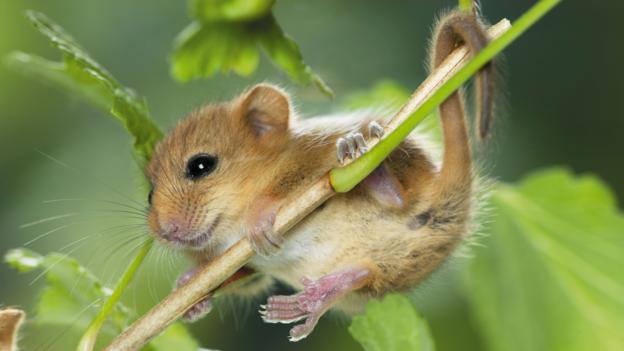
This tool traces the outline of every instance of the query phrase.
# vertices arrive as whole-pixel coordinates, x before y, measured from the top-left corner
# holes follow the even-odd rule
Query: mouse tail
[[[468,134],[464,103],[461,91],[457,91],[440,105],[440,114],[444,144],[443,161],[439,176],[439,187],[443,192],[460,190],[470,187],[472,178],[472,154]],[[483,49],[488,44],[488,37],[482,24],[474,14],[456,11],[446,16],[441,19],[435,32],[431,52],[431,67],[435,68],[440,65],[457,46],[463,44],[467,46],[473,55]],[[478,138],[482,140],[488,136],[491,125],[495,88],[492,62],[488,64],[477,73],[475,83],[476,95],[476,130]]]

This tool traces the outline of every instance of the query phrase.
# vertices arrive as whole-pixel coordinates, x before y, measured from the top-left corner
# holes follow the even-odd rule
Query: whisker
[[[78,222],[73,222],[71,223],[62,225],[46,232],[37,236],[34,238],[24,243],[23,246],[27,246],[49,235],[59,231],[60,230],[67,228],[77,223]]]
[[[148,209],[144,206],[138,207],[139,206],[134,206],[120,202],[110,200],[98,199],[76,198],[60,198],[56,199],[45,200],[41,202],[44,204],[51,204],[64,202],[68,202],[91,201],[110,204],[126,208],[130,210],[136,211],[138,213],[146,213]]]
[[[74,245],[80,244],[69,252],[65,254],[63,258],[53,264],[45,270],[39,275],[30,283],[31,285],[34,283],[44,275],[57,264],[59,263],[85,244],[87,239],[89,239],[95,236],[98,236],[107,231],[109,231],[114,228],[109,228],[102,231],[87,235],[72,242],[62,247],[58,251],[60,252]],[[71,290],[72,295],[73,291],[78,284],[80,280],[79,278],[74,284]],[[86,266],[88,267],[92,261],[95,255],[91,255],[91,259],[89,261]],[[121,225],[115,227],[123,228],[127,226]],[[110,260],[111,255],[109,255]]]
[[[123,253],[119,259],[120,261],[127,262],[132,254],[139,247],[144,244],[148,239],[140,240],[140,242],[129,247],[130,244],[136,241],[145,237],[143,232],[137,232],[138,234],[130,236],[124,240],[118,243],[113,246],[111,251],[117,253],[122,249],[126,248],[125,253]],[[117,277],[121,275],[119,270],[120,268],[122,272],[126,267],[121,267],[115,272],[111,272],[111,275],[105,279],[107,283],[113,280]],[[113,254],[109,254],[101,266],[107,267],[113,257],[118,255]]]
[[[89,180],[91,181],[95,180],[96,182],[120,196],[140,206],[143,206],[139,202],[127,196],[115,188],[109,185],[100,179],[94,174],[90,174],[86,172],[70,166],[65,163],[46,153],[40,150],[35,150],[39,153],[53,162],[58,164],[74,172],[79,175],[81,173],[85,173],[89,175]]]
[[[95,209],[94,208],[93,213],[98,214],[102,214],[99,212],[101,212],[109,214],[120,214],[129,215],[125,218],[134,219],[147,220],[147,214],[145,213],[137,213],[125,210],[105,209]]]
[[[72,217],[81,214],[77,212],[71,212],[73,213],[68,213],[60,215],[57,215],[37,220],[24,224],[20,225],[19,228],[22,229],[30,227],[39,224],[43,223],[60,219]]]
[[[48,350],[65,335],[66,335],[69,330],[74,327],[75,324],[86,311],[100,302],[102,299],[101,297],[96,299],[90,303],[77,313],[73,322],[66,326],[58,335],[48,342],[48,344],[42,350]]]
[[[67,258],[75,251],[82,246],[80,245],[79,245],[74,248],[68,252],[63,254],[62,257],[45,269],[32,280],[28,285],[32,285],[44,276],[53,268],[61,262]],[[58,250],[61,251],[69,247],[77,244],[84,241],[84,240],[88,238],[89,237],[83,237],[65,246]]]
[[[116,253],[117,253],[122,246],[139,238],[143,235],[131,234],[129,236],[124,230],[120,230],[115,233],[109,235],[105,239],[114,239],[115,236],[124,235],[128,235],[126,242],[120,244],[117,240],[115,245],[104,245],[106,249],[102,250],[96,245],[91,252],[89,260],[85,264],[86,267],[91,267],[98,254],[106,255],[103,257],[106,257],[103,263],[97,266],[103,267],[107,267],[108,263],[113,257],[117,257]],[[105,285],[110,284],[112,280],[109,278],[104,278],[100,279],[105,282]],[[110,270],[106,270],[106,272],[115,273]],[[115,275],[111,276],[114,277]]]

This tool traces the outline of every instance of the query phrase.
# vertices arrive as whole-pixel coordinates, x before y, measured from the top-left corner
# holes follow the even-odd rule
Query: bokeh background
[[[0,57],[17,49],[56,59],[58,54],[22,17],[26,8],[42,11],[65,27],[93,56],[123,82],[147,97],[153,117],[166,129],[188,111],[210,101],[229,98],[254,82],[269,80],[291,88],[300,110],[307,115],[333,110],[342,98],[354,91],[366,89],[383,79],[392,79],[413,90],[424,79],[426,50],[434,18],[444,9],[454,5],[455,1],[376,0],[318,0],[278,1],[274,13],[286,32],[299,43],[305,59],[334,89],[338,99],[332,103],[314,89],[295,86],[265,58],[259,70],[250,77],[222,76],[181,85],[170,78],[168,58],[174,37],[189,21],[184,2],[136,1],[62,1],[8,0],[0,2]],[[130,151],[130,141],[118,124],[93,108],[57,89],[26,78],[0,65],[0,251],[26,245],[40,252],[58,251],[69,252],[111,285],[128,262],[143,230],[137,226],[103,231],[119,223],[140,223],[138,219],[113,211],[121,208],[98,200],[144,203],[145,190]],[[506,50],[507,101],[495,131],[490,171],[496,179],[513,182],[529,171],[546,165],[566,165],[576,172],[597,174],[614,189],[619,199],[624,198],[624,136],[624,88],[623,3],[619,1],[566,1]],[[191,327],[205,347],[227,350],[276,350],[361,349],[346,332],[347,321],[337,316],[324,318],[313,335],[297,345],[287,343],[287,325],[262,325],[252,302],[225,301],[206,319]],[[468,313],[458,267],[450,266],[415,291],[416,303],[429,322],[439,350],[479,350],[484,346]],[[124,301],[144,311],[168,293],[174,279],[187,263],[166,250],[155,250]],[[0,264],[0,305],[20,305],[30,312],[42,281],[31,275],[21,275]],[[28,350],[71,350],[72,331],[61,328],[42,331],[28,325],[23,347]],[[513,20],[535,2],[525,0],[483,1],[483,11],[492,22],[504,16]],[[23,227],[28,223],[60,214],[65,218]]]

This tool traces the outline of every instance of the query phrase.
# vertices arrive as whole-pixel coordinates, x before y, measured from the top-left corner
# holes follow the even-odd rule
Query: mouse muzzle
[[[153,233],[160,239],[165,242],[174,246],[191,249],[200,249],[204,248],[211,237],[213,232],[220,220],[220,216],[218,216],[206,226],[195,228],[195,221],[190,221],[174,217],[167,218],[156,213],[150,213],[149,219],[149,223]]]

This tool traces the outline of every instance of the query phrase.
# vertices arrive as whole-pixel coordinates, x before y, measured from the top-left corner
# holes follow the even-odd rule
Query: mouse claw
[[[363,136],[361,132],[353,132],[348,134],[344,137],[338,138],[336,142],[337,154],[337,158],[340,164],[344,164],[347,159],[353,159],[360,155],[361,155],[368,151],[368,147],[366,141]]]
[[[372,138],[381,138],[384,134],[384,128],[378,123],[379,122],[373,121],[369,123],[368,127],[369,137]]]
[[[346,139],[344,138],[339,138],[336,143],[337,151],[337,158],[340,164],[343,164],[348,156],[348,144]]]

